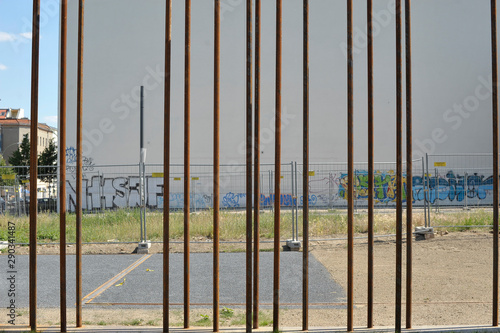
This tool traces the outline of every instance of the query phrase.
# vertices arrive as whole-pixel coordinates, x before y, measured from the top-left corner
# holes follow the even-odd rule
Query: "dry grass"
[[[83,221],[83,242],[105,242],[110,240],[121,241],[138,241],[140,233],[140,220],[139,209],[121,209],[104,213],[84,214]],[[310,237],[315,238],[336,235],[343,235],[347,233],[347,216],[344,211],[311,211],[309,217]],[[473,227],[492,224],[492,218],[491,209],[477,209],[470,211],[449,211],[445,213],[432,213],[432,225],[449,226],[456,225]],[[220,217],[220,240],[243,240],[246,232],[246,216],[244,212],[232,212],[222,211]],[[209,239],[213,238],[213,211],[203,211],[190,214],[190,233],[192,237],[200,237]],[[37,235],[40,242],[57,242],[59,238],[59,214],[39,214]],[[27,243],[29,235],[29,217],[0,216],[0,240],[7,240],[7,222],[12,220],[16,225],[16,242]],[[378,234],[395,234],[395,210],[386,210],[377,212],[374,217],[374,231]],[[147,222],[148,240],[157,241],[163,239],[163,217],[161,212],[153,211],[147,213]],[[274,237],[274,215],[271,211],[260,212],[260,239],[270,239]],[[184,217],[182,213],[175,212],[170,214],[170,233],[171,239],[182,239],[184,230]],[[290,211],[284,211],[281,215],[280,223],[281,229],[281,237],[285,239],[292,237],[292,217]],[[368,227],[366,212],[355,214],[354,221],[354,231],[359,234],[366,233]],[[74,214],[67,214],[67,242],[74,242],[76,229]],[[419,211],[413,214],[413,226],[424,226],[424,214]],[[302,215],[299,213],[299,236],[302,236]],[[470,228],[450,228],[450,232],[465,230]]]

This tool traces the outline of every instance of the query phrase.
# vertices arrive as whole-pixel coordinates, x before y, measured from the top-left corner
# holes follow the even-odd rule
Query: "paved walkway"
[[[115,306],[121,308],[134,308],[146,306],[161,307],[162,297],[162,255],[83,255],[83,301],[85,307]],[[220,305],[229,305],[233,307],[244,306],[245,298],[245,253],[220,253]],[[311,307],[341,307],[345,300],[345,292],[331,277],[326,268],[311,255],[310,260],[310,286],[309,297]],[[280,305],[299,308],[302,298],[302,252],[282,252],[280,264]],[[209,307],[212,303],[212,253],[192,253],[190,257],[191,267],[191,279],[190,302],[192,306]],[[59,255],[38,255],[38,307],[59,307]],[[260,296],[261,308],[272,307],[273,275],[273,252],[260,252]],[[183,305],[183,253],[170,254],[170,300],[173,307]],[[28,307],[28,282],[29,273],[28,256],[19,254],[16,258],[16,304],[17,308]],[[70,255],[67,260],[67,297],[68,306],[75,305],[75,255]],[[0,259],[0,294],[6,295],[9,283],[5,277],[7,269],[7,256],[3,255]],[[6,297],[0,297],[0,307],[6,307],[9,301]],[[115,286],[125,280],[121,286]]]

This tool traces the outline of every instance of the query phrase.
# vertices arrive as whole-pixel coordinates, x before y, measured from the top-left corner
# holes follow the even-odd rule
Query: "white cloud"
[[[5,70],[7,70],[7,66],[4,65],[0,63],[0,71]]]
[[[11,42],[15,40],[16,40],[16,36],[13,34],[12,34],[5,32],[0,31],[0,42]]]
[[[58,116],[45,116],[44,119],[44,121],[48,124],[52,126],[57,126],[58,124]]]
[[[26,32],[18,34],[22,37],[26,38],[27,39],[32,39],[32,33],[30,32]]]

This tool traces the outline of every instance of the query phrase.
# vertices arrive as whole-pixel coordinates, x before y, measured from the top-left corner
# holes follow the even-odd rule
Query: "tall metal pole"
[[[164,136],[163,145],[164,149],[163,174],[163,259],[163,333],[169,332],[169,244],[169,238],[170,234],[169,225],[169,214],[170,208],[169,203],[170,175],[170,112],[171,90],[171,37],[172,17],[171,19],[172,0],[166,0],[165,27],[165,63],[164,92]]]
[[[395,317],[395,332],[401,332],[402,284],[402,222],[403,218],[402,209],[402,129],[402,43],[401,20],[401,0],[396,0],[396,87],[397,91],[396,114],[396,156],[397,165],[396,178],[396,228],[396,279],[395,302],[396,306]]]
[[[348,136],[348,278],[347,276],[348,283],[347,300],[348,298],[347,321],[347,331],[353,331],[353,310],[354,306],[353,301],[353,224],[354,216],[353,212],[354,208],[354,184],[353,139],[353,53],[353,44],[352,37],[353,33],[352,18],[352,0],[347,0],[347,28],[348,60],[348,70],[347,74],[348,80],[347,84],[348,92],[347,108],[348,130],[347,128]]]
[[[145,242],[145,229],[144,231],[145,224],[144,217],[145,219],[144,208],[144,181],[143,166],[144,160],[143,162],[144,136],[144,86],[141,86],[140,89],[140,157],[139,161],[140,193],[140,233],[141,231],[140,238],[140,242]]]
[[[412,230],[413,226],[412,219],[413,183],[412,179],[413,175],[412,160],[413,151],[412,148],[412,82],[411,59],[411,0],[405,0],[405,34],[406,78],[406,162],[407,166],[406,177],[406,205],[407,209],[406,216],[406,263],[406,328],[411,329],[412,309]]]
[[[303,266],[303,286],[302,305],[303,307],[302,330],[307,331],[309,327],[308,323],[309,315],[309,241],[309,183],[308,179],[309,173],[309,37],[309,0],[303,0],[303,180]]]
[[[252,203],[252,143],[253,139],[252,126],[252,113],[253,109],[252,102],[252,9],[252,0],[247,0],[246,17],[246,199],[246,286],[246,332],[251,332],[252,328],[252,300],[253,296],[252,291]]]
[[[214,212],[214,227],[213,235],[214,247],[213,270],[213,288],[214,292],[213,297],[213,328],[214,332],[219,332],[219,226],[220,218],[219,214],[220,204],[219,194],[220,190],[219,186],[220,168],[220,93],[220,0],[215,0],[214,35],[214,171],[213,182],[214,200],[213,204]]]
[[[31,115],[30,138],[30,194],[31,198],[30,203],[30,228],[29,271],[29,294],[30,324],[31,330],[37,329],[37,259],[36,251],[37,241],[37,202],[36,198],[37,192],[37,167],[38,109],[39,71],[39,40],[40,0],[33,0],[33,7],[32,44],[32,50],[31,91]]]
[[[184,90],[184,328],[189,328],[190,308],[189,302],[190,286],[190,232],[189,228],[190,210],[190,34],[191,12],[191,0],[185,0],[185,66],[184,77],[185,81]]]
[[[273,331],[279,331],[279,306],[280,254],[280,210],[281,188],[281,80],[282,44],[282,0],[276,0],[276,63],[275,112],[275,176],[274,221],[274,247],[273,280]]]
[[[258,328],[259,326],[258,320],[259,304],[259,275],[260,235],[260,220],[259,216],[260,206],[260,186],[259,182],[260,178],[260,96],[260,26],[261,0],[255,0],[255,82],[254,111],[255,112],[254,125],[254,246],[253,287],[253,328]]]
[[[499,264],[498,258],[499,252],[498,234],[499,232],[498,222],[499,214],[499,187],[498,140],[498,84],[497,45],[496,0],[491,0],[491,32],[492,54],[492,99],[493,143],[493,326],[498,326],[498,302]]]
[[[67,296],[66,291],[66,64],[67,54],[66,50],[67,46],[67,0],[62,0],[61,2],[60,51],[60,81],[59,102],[60,106],[59,119],[59,173],[59,201],[60,205],[59,209],[60,217],[60,312],[61,332],[67,332],[67,304],[66,300]]]
[[[79,0],[78,27],[78,63],[77,86],[77,145],[76,180],[76,304],[76,327],[82,327],[82,176],[83,178],[82,169],[83,165],[82,154],[82,125],[83,117],[82,113],[83,99],[83,58],[84,24],[84,0]]]
[[[374,138],[373,99],[373,24],[372,20],[373,4],[373,0],[367,0],[367,7],[368,61],[367,65],[368,77],[368,277],[367,322],[367,328],[373,328],[373,280],[374,258],[374,231],[373,229],[374,221]]]

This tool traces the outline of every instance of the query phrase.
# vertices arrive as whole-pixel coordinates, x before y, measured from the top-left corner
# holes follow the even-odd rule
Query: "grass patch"
[[[234,310],[230,308],[223,306],[223,307],[220,311],[220,317],[224,319],[228,319],[233,317],[234,315]]]
[[[259,311],[259,326],[263,327],[268,326],[272,326],[273,322],[272,317],[269,312],[265,312]]]
[[[240,314],[236,314],[230,324],[234,326],[237,326],[246,325],[246,314],[244,313],[238,313]]]
[[[130,321],[123,322],[123,325],[128,326],[138,326],[142,324],[143,320],[141,319],[134,319]]]
[[[209,326],[213,323],[212,322],[209,317],[209,315],[204,314],[200,314],[201,319],[197,320],[195,323],[195,325],[200,326]]]
[[[101,213],[85,214],[82,219],[82,234],[83,242],[106,242],[112,239],[118,241],[138,241],[140,233],[140,217],[138,209],[120,209]],[[334,235],[342,235],[347,233],[347,216],[344,211],[333,210],[320,212],[312,210],[309,216],[309,222],[310,238],[316,238]],[[476,209],[476,210],[460,212],[432,213],[432,225],[450,226],[454,225],[471,226],[477,226],[483,230],[480,226],[492,224],[492,212],[486,209]],[[246,215],[240,212],[221,211],[220,218],[220,240],[244,240],[246,229]],[[55,213],[40,213],[37,218],[37,238],[39,242],[59,242],[59,215]],[[29,243],[29,220],[27,216],[20,217],[0,215],[0,240],[8,240],[8,221],[14,222],[16,227],[16,243]],[[213,211],[208,210],[191,214],[190,221],[190,232],[192,237],[213,238]],[[374,231],[378,234],[388,234],[395,233],[395,212],[376,213],[374,217]],[[163,237],[163,224],[162,213],[158,211],[152,211],[147,213],[148,238],[153,241],[161,241]],[[274,235],[274,216],[272,212],[260,212],[260,239],[272,239]],[[183,213],[174,211],[170,216],[170,227],[171,239],[183,239]],[[281,230],[283,239],[291,238],[291,212],[285,210],[281,215]],[[354,227],[355,233],[367,233],[367,213],[355,214]],[[75,214],[67,214],[67,242],[75,242],[76,226]],[[414,226],[424,225],[424,213],[414,213]],[[302,215],[299,213],[299,237],[302,237]],[[450,231],[470,230],[471,228],[449,228]]]

